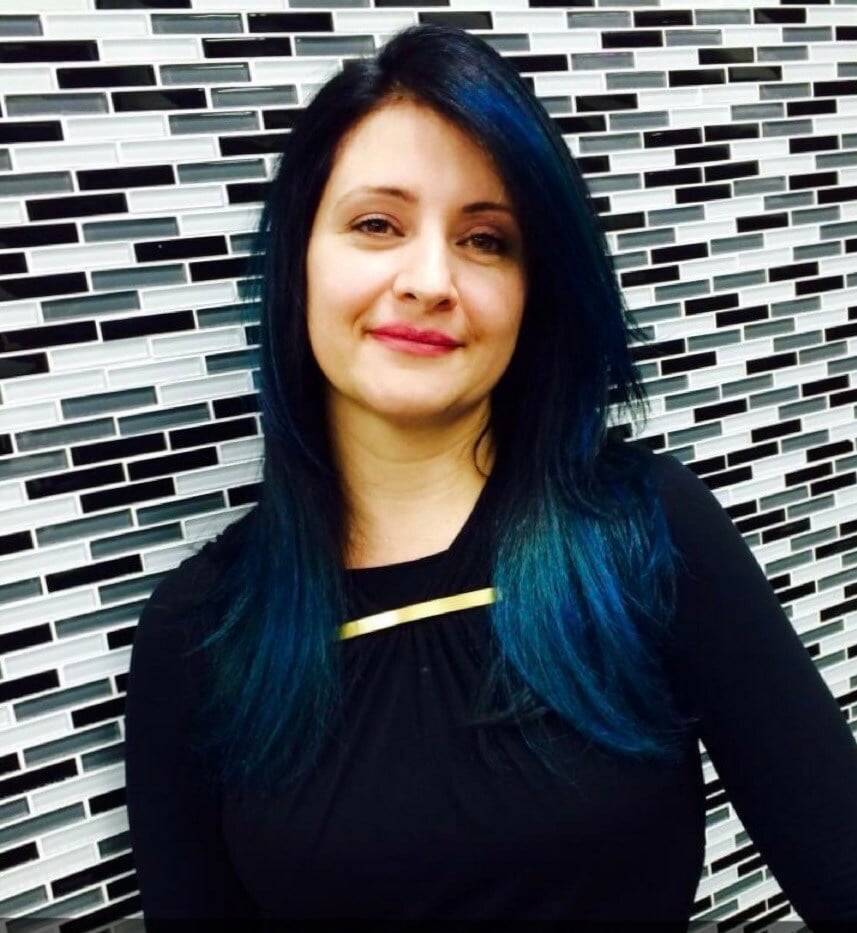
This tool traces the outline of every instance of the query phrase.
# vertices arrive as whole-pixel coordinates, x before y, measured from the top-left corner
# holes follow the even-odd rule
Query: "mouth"
[[[440,343],[397,336],[381,332],[369,332],[373,338],[383,345],[392,350],[418,356],[438,356],[447,354],[458,348],[459,344],[451,343]]]

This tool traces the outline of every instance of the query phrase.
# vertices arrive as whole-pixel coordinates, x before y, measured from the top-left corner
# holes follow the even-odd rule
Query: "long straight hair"
[[[484,41],[456,27],[423,24],[399,31],[374,57],[349,60],[319,90],[288,134],[259,222],[251,280],[260,315],[259,396],[265,460],[257,505],[224,533],[217,589],[206,597],[218,608],[195,651],[207,652],[207,684],[196,739],[217,778],[235,788],[264,793],[308,774],[341,715],[342,688],[336,630],[346,619],[347,593],[343,563],[347,505],[327,434],[322,373],[312,353],[307,332],[305,262],[312,222],[341,139],[362,118],[399,98],[426,105],[462,129],[490,155],[514,203],[525,246],[527,297],[515,352],[492,393],[488,428],[494,437],[501,508],[493,520],[491,543],[492,583],[503,597],[488,609],[498,656],[483,696],[502,695],[510,703],[484,722],[526,721],[535,707],[552,711],[592,743],[615,755],[666,760],[675,759],[694,720],[679,710],[668,688],[662,652],[670,637],[676,590],[674,549],[651,475],[652,454],[606,424],[610,404],[622,406],[635,421],[647,399],[630,348],[630,339],[644,340],[625,309],[608,246],[583,178],[558,129],[512,65]],[[528,737],[527,741],[550,766],[550,752]]]

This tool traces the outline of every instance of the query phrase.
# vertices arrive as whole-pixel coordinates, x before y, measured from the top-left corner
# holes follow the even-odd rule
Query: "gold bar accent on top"
[[[432,617],[446,613],[491,604],[498,599],[495,588],[490,587],[413,604],[363,617],[343,624],[339,628],[339,639],[342,640],[369,633],[400,624]]]

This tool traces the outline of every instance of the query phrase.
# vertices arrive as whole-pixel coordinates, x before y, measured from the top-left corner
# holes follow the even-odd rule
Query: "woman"
[[[857,919],[857,748],[842,714],[737,530],[706,486],[679,461],[607,429],[608,405],[644,399],[615,273],[582,179],[553,123],[508,63],[481,40],[455,28],[422,25],[399,32],[373,60],[350,62],[322,88],[292,130],[260,223],[261,409],[266,453],[258,506],[161,581],[145,608],[135,634],[127,698],[127,791],[131,835],[144,916],[277,919],[369,920],[374,930],[480,919],[514,921],[649,920],[686,930],[704,862],[705,801],[698,741],[701,737],[746,828],[797,910],[810,923]]]

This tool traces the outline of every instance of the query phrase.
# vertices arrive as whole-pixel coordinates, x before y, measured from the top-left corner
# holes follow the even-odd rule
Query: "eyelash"
[[[473,234],[468,239],[475,237],[486,237],[495,244],[495,249],[482,250],[489,254],[500,255],[506,252],[508,244],[506,240],[502,238],[488,233],[482,232]],[[363,226],[368,223],[380,223],[393,226],[386,218],[378,217],[369,217],[353,225],[351,229],[360,231]],[[370,231],[362,231],[367,233]]]

